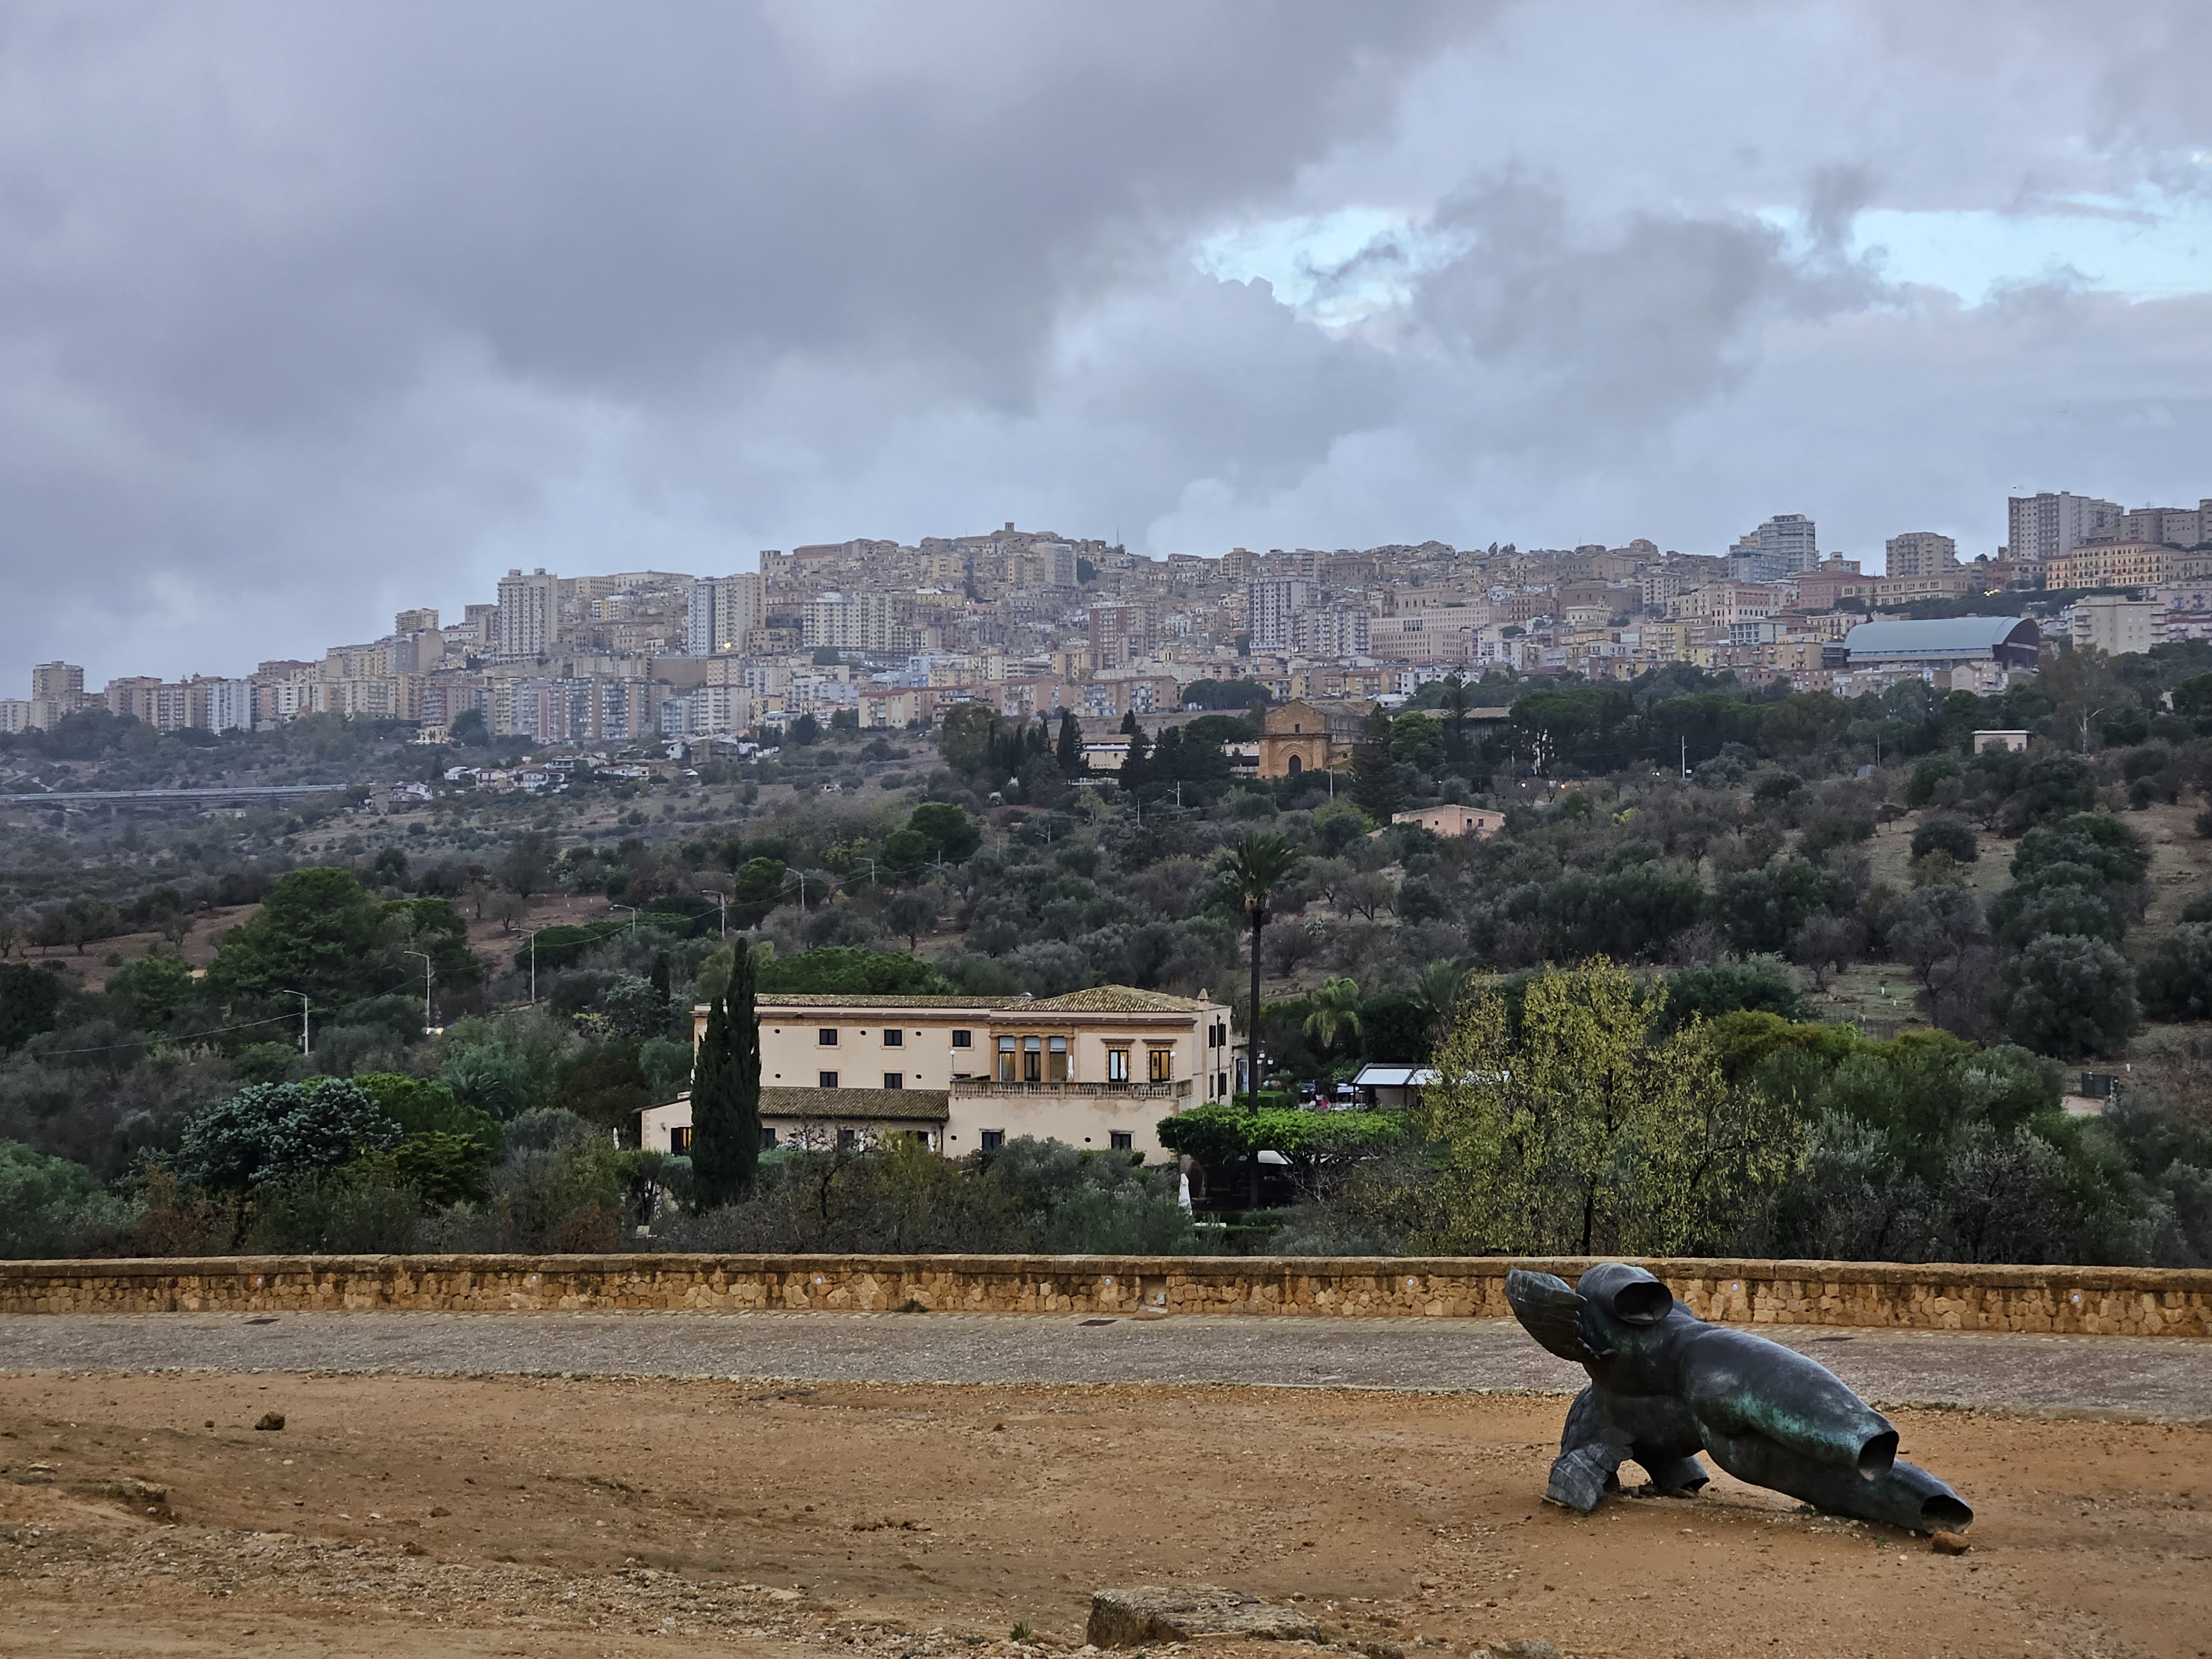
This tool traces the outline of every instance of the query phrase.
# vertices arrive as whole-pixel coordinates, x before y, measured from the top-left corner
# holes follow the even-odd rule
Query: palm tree
[[[1425,1016],[1427,1030],[1432,1042],[1440,1039],[1449,1024],[1465,991],[1468,974],[1450,960],[1439,960],[1430,963],[1418,975],[1409,994],[1416,1007]]]
[[[1248,1092],[1255,1105],[1258,1085],[1257,1029],[1261,1006],[1261,954],[1262,931],[1269,917],[1269,900],[1304,860],[1302,854],[1279,832],[1249,833],[1231,850],[1226,872],[1240,904],[1249,916],[1251,931],[1250,1000],[1248,1017]]]
[[[1326,1050],[1334,1048],[1341,1035],[1347,1030],[1355,1036],[1362,1033],[1361,997],[1355,981],[1341,976],[1330,978],[1309,999],[1310,1010],[1302,1027],[1306,1035],[1316,1038]]]

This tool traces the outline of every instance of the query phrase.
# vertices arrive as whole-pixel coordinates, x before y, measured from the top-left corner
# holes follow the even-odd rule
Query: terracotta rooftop
[[[1103,985],[1045,999],[1032,999],[1015,993],[967,996],[760,993],[756,1004],[760,1010],[830,1008],[850,1010],[938,1009],[1060,1013],[1127,1013],[1197,1012],[1210,1005],[1197,1000],[1118,985]],[[707,1005],[699,1004],[694,1012],[703,1013]]]
[[[1095,1012],[1199,1012],[1210,1005],[1197,1000],[1118,985],[1103,985],[1029,1003],[1022,1010],[1023,1013],[1048,1012],[1091,1013]]]
[[[939,1091],[769,1086],[760,1090],[760,1111],[763,1117],[876,1121],[944,1121],[949,1115],[948,1092]]]
[[[812,1007],[988,1009],[1021,1001],[1019,994],[959,995],[920,995],[819,994],[763,992],[757,994],[757,1006],[789,1006]],[[697,1005],[702,1012],[707,1005]]]

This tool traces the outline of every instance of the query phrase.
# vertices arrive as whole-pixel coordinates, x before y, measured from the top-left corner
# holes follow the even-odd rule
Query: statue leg
[[[1583,1514],[1591,1513],[1607,1491],[1616,1487],[1616,1470],[1632,1449],[1627,1438],[1604,1417],[1593,1387],[1586,1387],[1571,1405],[1562,1435],[1560,1453],[1552,1467],[1545,1499]]]
[[[1668,1459],[1655,1452],[1647,1456],[1642,1450],[1632,1450],[1632,1456],[1648,1472],[1653,1489],[1663,1494],[1692,1494],[1709,1483],[1710,1476],[1695,1455]]]
[[[1880,1471],[1863,1475],[1856,1468],[1814,1461],[1760,1434],[1717,1437],[1709,1446],[1717,1462],[1733,1476],[1794,1496],[1822,1510],[1915,1531],[1964,1530],[1973,1520],[1973,1510],[1940,1479],[1909,1462],[1896,1461]]]

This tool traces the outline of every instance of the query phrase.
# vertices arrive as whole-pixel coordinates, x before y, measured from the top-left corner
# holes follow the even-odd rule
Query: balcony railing
[[[1193,1093],[1194,1081],[1188,1079],[1161,1082],[1007,1082],[980,1078],[954,1081],[950,1086],[953,1093],[970,1096],[1063,1097],[1066,1097],[1187,1098]]]

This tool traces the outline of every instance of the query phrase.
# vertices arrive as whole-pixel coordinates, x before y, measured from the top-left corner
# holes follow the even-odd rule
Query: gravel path
[[[819,1313],[438,1314],[434,1312],[19,1316],[0,1319],[0,1370],[376,1371],[423,1374],[609,1374],[900,1382],[1182,1383],[1564,1391],[1581,1386],[1580,1370],[1543,1352],[1511,1322],[1188,1316],[1153,1320],[941,1314],[916,1316]],[[1803,1328],[1766,1333],[1822,1360],[1870,1400],[2041,1411],[2077,1409],[2194,1419],[2212,1418],[2212,1346],[2184,1340],[1832,1331]]]

